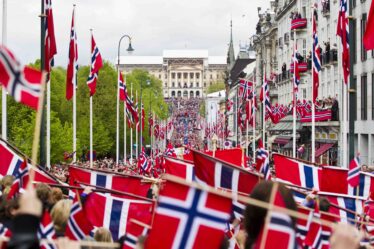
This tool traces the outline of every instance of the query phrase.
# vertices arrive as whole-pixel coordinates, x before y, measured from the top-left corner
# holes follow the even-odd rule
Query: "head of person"
[[[61,189],[59,188],[52,188],[51,193],[51,204],[52,206],[56,204],[59,201],[63,199],[63,193]]]
[[[319,198],[319,207],[320,211],[328,212],[329,210],[331,205],[328,199],[324,197],[320,197],[322,198]]]
[[[249,204],[248,204],[245,210],[244,217],[244,226],[247,233],[247,238],[245,244],[245,248],[247,249],[251,248],[257,240],[259,235],[262,230],[268,210]],[[250,197],[260,201],[269,203],[271,194],[275,183],[270,181],[262,181],[256,185],[252,191]],[[278,191],[283,199],[287,209],[296,210],[296,204],[293,198],[292,192],[281,184],[277,183],[278,185]],[[297,220],[291,217],[294,228]]]
[[[66,225],[68,221],[70,215],[70,211],[72,204],[71,200],[64,199],[57,202],[53,207],[51,211],[51,217],[53,221],[55,230],[57,234],[64,234],[65,232]]]
[[[38,183],[36,186],[36,192],[37,196],[42,203],[44,208],[49,208],[49,207],[51,203],[52,191],[50,186],[44,183]]]
[[[1,181],[1,184],[3,195],[7,195],[9,192],[13,183],[14,179],[15,178],[11,175],[7,175],[3,177]]]
[[[101,227],[102,228],[98,228],[94,234],[94,240],[100,242],[113,242],[112,235],[110,231],[108,229]]]

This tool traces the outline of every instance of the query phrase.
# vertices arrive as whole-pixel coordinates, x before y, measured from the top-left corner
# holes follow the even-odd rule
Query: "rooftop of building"
[[[164,59],[207,59],[208,65],[226,65],[227,61],[226,56],[209,56],[208,50],[195,50],[186,49],[182,50],[164,50],[162,56],[142,56],[132,55],[120,56],[120,64],[123,65],[162,65]]]

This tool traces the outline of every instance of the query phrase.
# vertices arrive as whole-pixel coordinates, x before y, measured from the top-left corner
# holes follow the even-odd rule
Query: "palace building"
[[[188,98],[197,97],[205,97],[207,93],[207,88],[211,85],[217,83],[224,82],[225,78],[225,74],[227,67],[227,61],[225,56],[209,56],[208,50],[189,50],[164,50],[162,56],[121,56],[119,69],[125,73],[129,73],[135,69],[142,69],[147,71],[154,76],[162,81],[163,89],[163,94],[165,98],[178,97]]]

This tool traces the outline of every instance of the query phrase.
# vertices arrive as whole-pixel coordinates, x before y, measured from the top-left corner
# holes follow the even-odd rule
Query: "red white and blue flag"
[[[127,97],[126,82],[124,80],[123,75],[119,70],[118,75],[119,73],[118,78],[119,95],[121,101],[125,101]]]
[[[102,68],[103,64],[102,58],[98,48],[94,39],[93,35],[92,34],[91,41],[91,64],[90,73],[87,80],[87,84],[90,90],[90,96],[94,95],[96,91],[96,87],[98,76],[99,70]]]
[[[50,215],[48,211],[46,210],[45,210],[41,219],[37,234],[40,241],[40,248],[43,249],[57,249],[57,246],[53,243],[49,243],[45,240],[52,241],[56,239],[56,235],[54,227],[54,224]]]
[[[78,86],[77,85],[77,79],[78,63],[77,65],[78,55],[77,36],[75,26],[75,9],[73,9],[71,28],[70,36],[69,51],[69,60],[67,68],[66,89],[66,99],[69,100],[73,97],[73,93],[74,87]]]
[[[358,155],[357,157],[353,158],[350,163],[349,166],[349,168],[347,180],[350,186],[352,187],[356,187],[359,185],[360,179],[360,159]]]
[[[314,16],[313,19],[313,48],[312,53],[313,67],[312,72],[313,70],[313,86],[314,84],[313,93],[313,102],[315,102],[318,96],[319,80],[319,73],[321,70],[321,57],[320,50],[318,42],[317,25],[316,21],[317,17],[318,16]],[[318,15],[317,12],[319,11],[317,11],[312,15]],[[317,8],[318,6],[316,2]]]
[[[44,0],[44,11],[45,17],[44,21],[45,33],[45,44],[44,51],[45,61],[45,65],[44,69],[49,73],[51,72],[51,69],[54,65],[54,54],[55,56],[57,54],[57,50],[55,37],[54,28],[53,14],[52,7],[52,0]]]
[[[143,147],[141,152],[139,158],[138,166],[140,171],[142,174],[147,173],[147,174],[150,173],[151,169],[151,164],[148,159],[146,154],[145,151],[144,147]]]
[[[151,211],[152,203],[151,201],[133,200],[121,198],[95,193],[91,193],[87,198],[84,205],[84,210],[87,216],[87,220],[95,227],[104,227],[110,230],[114,241],[116,241],[125,234],[129,223],[130,219],[138,220],[146,224],[150,224],[151,220]]]
[[[294,67],[294,75],[293,82],[295,99],[297,99],[298,91],[298,87],[300,83],[300,75],[299,64],[298,53],[296,45],[295,44],[293,56],[292,58]]]
[[[146,236],[148,233],[149,229],[137,223],[130,220],[130,222],[127,226],[127,228],[123,245],[122,249],[135,249],[137,248],[137,244],[140,236]]]
[[[84,209],[83,209],[79,200],[79,195],[76,195],[73,201],[73,203],[71,207],[70,214],[67,224],[65,234],[65,236],[72,240],[83,240],[91,233],[94,228],[90,222],[88,220]]]
[[[266,225],[264,227],[260,233],[255,244],[253,248],[256,249],[264,248],[267,249],[277,248],[282,249],[297,249],[298,245],[296,241],[296,232],[294,228],[293,222],[290,216],[284,213],[277,211],[272,210],[268,212],[268,216],[270,216],[270,222]],[[275,196],[274,205],[278,207],[286,207],[283,199],[278,190]],[[266,236],[265,240],[263,241],[263,236]],[[262,241],[264,244],[262,246]]]
[[[198,248],[220,248],[222,242],[224,237],[224,231],[232,209],[232,200],[227,198],[192,187],[169,181],[168,181],[160,191],[157,208],[155,212],[153,225],[145,244],[145,249],[156,248],[183,248],[187,249]]]
[[[165,155],[171,157],[177,157],[175,151],[175,150],[172,144],[169,142],[165,151]]]
[[[18,169],[18,171],[15,176],[15,179],[8,194],[7,198],[8,200],[16,197],[19,194],[24,192],[28,184],[29,180],[29,168],[27,162],[28,161],[24,159],[24,161],[23,161]]]
[[[316,221],[315,219],[312,220],[310,225],[306,236],[304,241],[305,245],[312,249],[322,249],[322,227],[321,222],[320,220],[321,216],[319,212],[319,208],[316,204],[315,207],[313,217],[319,220]]]
[[[121,175],[113,173],[87,169],[70,166],[69,169],[69,184],[72,186],[81,186],[77,182],[93,185],[109,189],[130,193],[141,196],[146,197],[148,191],[151,187],[151,183],[142,182],[142,177],[138,176],[129,176]]]
[[[256,159],[256,169],[261,173],[264,175],[264,179],[266,180],[270,180],[271,178],[270,170],[269,157],[269,151],[265,150],[261,141],[260,143],[259,141],[259,147],[256,154],[257,154]]]
[[[346,0],[340,0],[338,20],[337,29],[337,35],[340,37],[343,51],[342,50],[342,55],[343,79],[345,84],[349,83],[348,82],[348,78],[350,73],[350,54],[349,47],[350,49],[349,40],[349,30],[348,9],[348,1]]]
[[[2,84],[4,89],[13,97],[16,102],[19,102],[36,110],[38,109],[39,96],[41,95],[41,89],[42,73],[39,71],[27,66],[22,66],[10,50],[5,47],[0,45],[0,84]]]
[[[175,158],[166,157],[164,158],[165,162],[164,166],[165,168],[165,172],[168,174],[176,176],[185,179],[185,180],[190,182],[194,180],[195,179],[194,170],[194,165],[192,162],[188,162],[184,160],[177,159]]]

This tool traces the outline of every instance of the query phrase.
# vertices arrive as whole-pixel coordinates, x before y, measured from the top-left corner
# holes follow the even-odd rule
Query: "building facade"
[[[120,57],[120,68],[123,72],[128,73],[135,69],[142,69],[147,71],[154,76],[162,81],[163,89],[163,94],[165,98],[178,97],[186,98],[201,97],[206,97],[207,89],[210,85],[224,82],[227,63],[225,56],[209,56],[208,50],[164,50],[162,56],[126,56]]]

